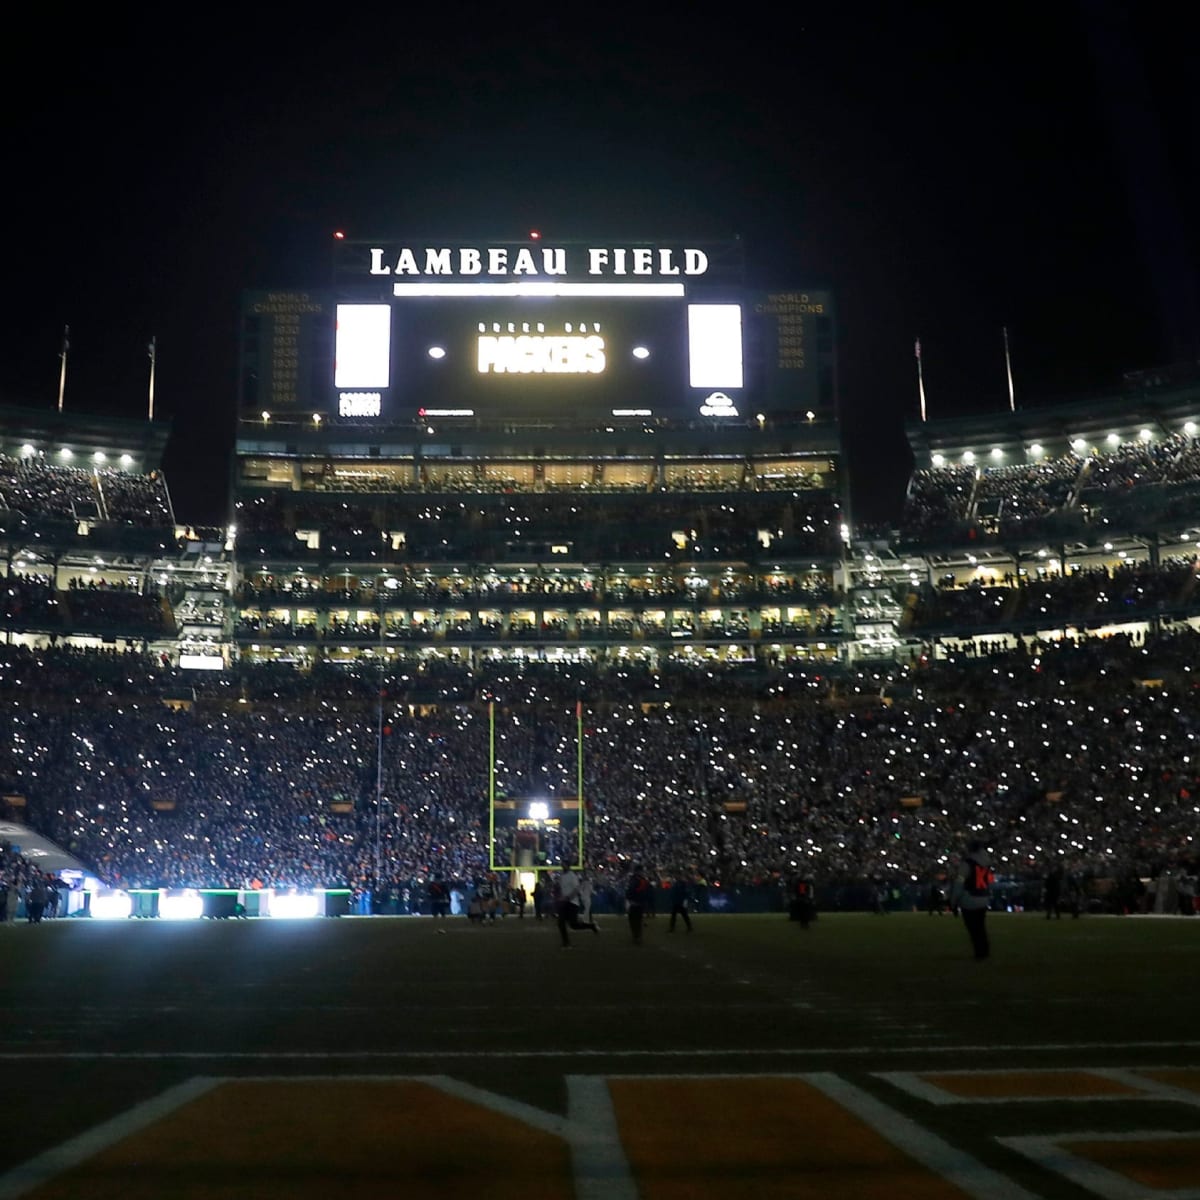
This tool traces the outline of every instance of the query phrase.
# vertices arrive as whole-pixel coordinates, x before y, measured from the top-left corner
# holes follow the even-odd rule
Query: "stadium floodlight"
[[[1138,436],[1141,441],[1146,442],[1152,440],[1153,435],[1151,430],[1147,428],[1142,428],[1139,432]]]
[[[1108,434],[1106,440],[1109,445],[1112,446],[1118,445],[1120,441],[1120,436],[1114,432]]]
[[[1073,449],[1078,452],[1081,452],[1086,449],[1087,443],[1085,439],[1081,437],[1077,437],[1071,441],[1072,450]]]
[[[547,803],[543,802],[532,802],[529,806],[528,813],[529,819],[543,821],[548,819],[549,815],[549,807]]]
[[[58,451],[61,458],[68,460],[74,457],[71,449],[67,447],[63,447]]]
[[[1190,420],[1184,423],[1183,429],[1186,435],[1190,437],[1195,435],[1197,431],[1197,426],[1195,422]]]

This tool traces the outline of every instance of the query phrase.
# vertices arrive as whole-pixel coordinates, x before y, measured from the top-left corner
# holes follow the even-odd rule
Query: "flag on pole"
[[[1007,327],[1003,327],[1003,335],[1005,351],[1005,357],[1010,406],[1010,411],[1015,412],[1015,394],[1011,363],[1009,340]]]
[[[926,422],[926,400],[923,383],[923,377],[921,355],[921,343],[919,338],[915,340],[914,351],[917,363],[920,409],[920,414],[922,422]]]
[[[148,394],[148,419],[153,422],[154,414],[154,404],[156,357],[156,336],[152,336],[147,348],[148,356],[150,363]]]
[[[67,358],[69,347],[69,325],[64,325],[64,330],[60,355],[60,375],[57,407],[59,412],[63,411],[65,391],[65,381]]]

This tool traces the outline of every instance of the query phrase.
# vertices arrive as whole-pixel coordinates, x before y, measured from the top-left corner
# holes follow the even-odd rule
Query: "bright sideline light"
[[[203,900],[198,892],[190,889],[179,893],[160,893],[158,913],[161,918],[167,920],[197,920],[203,916]]]
[[[291,919],[300,918],[313,918],[320,915],[321,897],[313,894],[274,894],[270,900],[270,917],[275,918]]]
[[[105,893],[93,893],[89,907],[90,914],[93,919],[104,920],[120,920],[129,918],[132,912],[132,898],[128,893],[120,891]]]

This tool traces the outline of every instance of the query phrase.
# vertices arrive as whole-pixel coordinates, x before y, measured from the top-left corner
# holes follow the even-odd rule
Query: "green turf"
[[[22,1086],[0,1146],[1,1169],[190,1074],[447,1073],[556,1111],[563,1111],[563,1074],[837,1071],[988,1161],[1001,1160],[1028,1184],[1038,1172],[1014,1165],[991,1135],[1039,1132],[1053,1109],[1055,1125],[1084,1129],[1129,1127],[1124,1105],[1032,1105],[935,1112],[872,1076],[877,1071],[1011,1067],[1200,1065],[1200,1038],[1194,996],[1200,973],[1200,920],[1097,917],[1048,923],[1038,915],[991,914],[992,959],[976,963],[961,923],[947,915],[825,915],[807,931],[779,916],[698,916],[695,934],[668,933],[664,917],[649,922],[644,946],[634,947],[620,917],[601,918],[603,934],[574,933],[572,951],[562,952],[552,923],[510,919],[482,929],[457,919],[97,923],[74,919],[0,931],[0,1066]],[[1137,1117],[1157,1128],[1200,1129],[1200,1107],[1164,1111],[1146,1102]],[[87,1106],[63,1101],[64,1095],[87,1096]]]

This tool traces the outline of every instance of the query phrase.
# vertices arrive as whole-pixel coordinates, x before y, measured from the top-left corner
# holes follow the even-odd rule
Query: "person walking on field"
[[[1061,919],[1061,909],[1063,886],[1063,869],[1060,863],[1054,863],[1049,870],[1044,881],[1043,898],[1046,919]]]
[[[644,873],[640,865],[634,865],[626,890],[626,909],[632,940],[635,945],[640,945],[642,941],[643,925],[647,910],[652,908],[653,890],[649,880]]]
[[[581,901],[581,878],[573,871],[571,863],[566,863],[559,878],[558,923],[562,948],[570,948],[571,944],[568,929],[590,929],[595,935],[600,932],[594,921],[580,921]]]
[[[676,918],[681,916],[688,933],[692,933],[692,924],[688,910],[690,891],[689,883],[684,875],[680,874],[676,876],[672,882],[670,891],[671,907],[668,932],[675,932]]]
[[[975,959],[982,960],[990,957],[990,945],[986,924],[994,875],[987,850],[983,842],[977,839],[969,842],[960,872],[955,881],[951,896],[951,910],[956,916],[960,911],[970,939]]]

